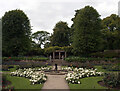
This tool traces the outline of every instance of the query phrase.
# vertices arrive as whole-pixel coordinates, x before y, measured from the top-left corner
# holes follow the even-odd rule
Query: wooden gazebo
[[[62,59],[66,58],[67,54],[64,50],[55,50],[52,54],[52,59]]]

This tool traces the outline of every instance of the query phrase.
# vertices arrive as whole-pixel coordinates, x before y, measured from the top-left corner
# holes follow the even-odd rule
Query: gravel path
[[[62,89],[60,90],[64,89],[63,90],[65,89],[65,91],[70,91],[69,88],[69,87],[65,79],[65,75],[47,75],[48,79],[47,80],[43,86],[42,91],[44,91],[46,89]],[[58,66],[58,70],[61,70],[61,66]],[[53,70],[55,68],[53,65]]]

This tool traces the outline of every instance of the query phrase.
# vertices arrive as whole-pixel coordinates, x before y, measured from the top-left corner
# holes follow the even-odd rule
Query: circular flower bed
[[[13,72],[11,72],[11,76],[15,76],[28,78],[32,85],[33,84],[40,84],[44,83],[47,79],[47,76],[42,72],[45,70],[49,70],[52,68],[48,67],[42,67],[40,68],[29,68],[19,69]]]
[[[80,84],[81,83],[80,80],[82,78],[96,76],[100,76],[104,74],[103,72],[97,72],[97,69],[91,69],[77,68],[69,67],[65,67],[61,69],[69,71],[68,74],[67,73],[65,78],[66,80],[69,84]]]

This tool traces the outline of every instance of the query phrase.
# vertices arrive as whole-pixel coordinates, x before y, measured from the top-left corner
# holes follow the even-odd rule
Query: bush
[[[104,79],[103,77],[103,81],[105,84],[106,85],[113,88],[116,87],[120,86],[120,73],[119,72],[116,72],[112,73],[106,73]]]
[[[11,69],[9,68],[15,68],[13,67],[15,66],[11,65],[7,68]]]
[[[9,71],[9,65],[2,65],[2,71]]]
[[[3,74],[2,77],[2,89],[10,89],[14,89],[14,87],[10,86],[11,82],[7,80],[6,75]],[[8,90],[6,90],[6,91],[7,91]]]

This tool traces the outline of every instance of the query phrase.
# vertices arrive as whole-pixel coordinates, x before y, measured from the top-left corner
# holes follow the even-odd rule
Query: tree
[[[48,42],[50,37],[49,34],[51,34],[46,31],[38,31],[32,34],[32,38],[33,38],[35,42],[38,46],[39,47],[41,48],[41,46],[46,44],[46,42]]]
[[[76,13],[74,18],[72,19],[73,23],[74,33],[73,42],[72,46],[73,44],[73,50],[74,54],[79,55],[87,55],[92,52],[98,51],[99,47],[99,43],[100,45],[99,41],[101,40],[100,35],[101,23],[101,19],[99,18],[100,16],[96,10],[93,7],[87,6],[86,7],[79,10],[76,10]]]
[[[44,45],[44,48],[47,48],[51,46],[50,42],[46,42]]]
[[[51,37],[51,45],[54,46],[60,46],[61,47],[70,45],[69,44],[69,28],[67,23],[62,21],[61,21],[59,22],[55,25],[55,26],[53,30],[53,35]]]
[[[111,15],[103,19],[102,22],[103,29],[102,30],[102,34],[104,42],[104,46],[106,46],[103,48],[110,50],[116,49],[120,49],[120,35],[119,37],[120,33],[120,17],[118,15],[114,14]]]
[[[2,45],[3,56],[15,56],[22,55],[30,49],[31,45],[31,27],[30,22],[26,14],[21,10],[12,10],[7,12],[6,12],[2,18],[2,41],[3,47]]]

